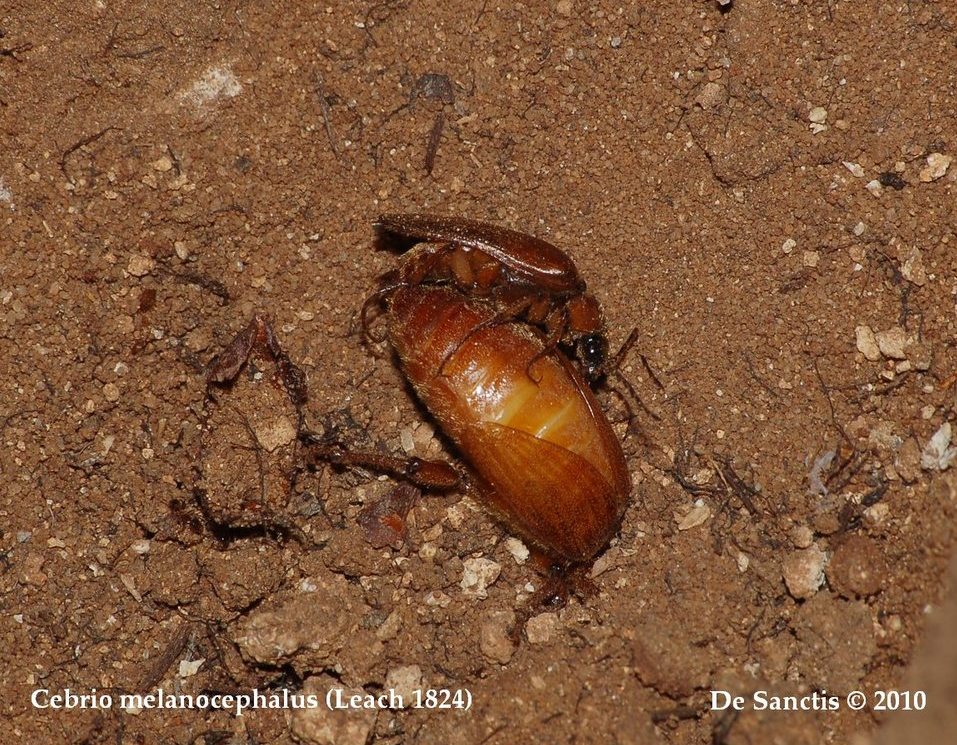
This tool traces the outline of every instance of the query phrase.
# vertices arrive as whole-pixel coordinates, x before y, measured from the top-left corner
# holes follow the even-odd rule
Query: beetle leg
[[[519,644],[527,622],[533,616],[545,610],[559,610],[565,607],[573,595],[581,602],[597,594],[599,589],[590,577],[591,563],[570,565],[564,564],[557,564],[548,555],[530,546],[533,561],[544,574],[542,583],[516,615],[516,620],[509,634],[514,643]]]
[[[656,421],[660,421],[661,417],[646,405],[630,381],[620,370],[625,358],[636,342],[638,337],[638,330],[636,326],[632,331],[612,359],[608,369],[612,376],[625,387],[632,400],[636,401],[643,410]],[[651,367],[645,355],[640,354],[643,365],[656,385],[664,391],[663,385]],[[624,401],[629,413],[629,429],[632,429],[630,423],[634,416],[628,399],[617,389],[611,388]]]
[[[450,464],[444,461],[415,458],[404,458],[375,452],[354,450],[348,448],[337,442],[325,442],[311,433],[302,432],[299,437],[307,447],[314,462],[327,462],[338,466],[363,468],[391,475],[426,490],[441,491],[451,490],[459,486],[463,480],[459,472]]]
[[[263,353],[276,362],[278,375],[293,404],[298,407],[305,403],[307,397],[304,374],[290,359],[281,347],[269,321],[265,316],[256,313],[244,330],[238,333],[226,348],[209,363],[206,375],[207,385],[228,383],[233,380],[255,351]]]
[[[360,312],[360,320],[364,339],[368,345],[384,342],[385,337],[377,338],[371,332],[371,321],[368,314],[372,308],[381,305],[382,301],[400,288],[407,284],[397,279],[397,274],[392,271],[383,276],[383,285],[363,301]]]
[[[430,244],[417,245],[402,264],[400,271],[401,278],[404,283],[410,285],[418,285],[424,282],[448,279],[448,275],[455,276],[451,259],[457,247],[456,243]],[[446,273],[445,277],[439,270],[443,269]]]
[[[537,361],[557,348],[558,344],[562,339],[568,327],[568,314],[564,305],[556,305],[548,315],[544,322],[546,333],[543,348],[532,357],[526,368],[526,374],[534,381],[538,382],[532,374],[531,370]]]

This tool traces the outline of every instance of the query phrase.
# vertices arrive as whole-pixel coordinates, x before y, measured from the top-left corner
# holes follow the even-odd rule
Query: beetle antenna
[[[627,355],[638,339],[639,330],[636,325],[632,330],[627,338],[613,357],[609,366],[613,371],[617,372]],[[644,359],[643,354],[641,359]]]

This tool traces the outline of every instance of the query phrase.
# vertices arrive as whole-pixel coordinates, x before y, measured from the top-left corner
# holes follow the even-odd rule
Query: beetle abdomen
[[[390,336],[406,374],[424,403],[460,449],[479,480],[479,488],[489,505],[522,535],[563,560],[585,561],[598,552],[616,530],[629,493],[629,480],[620,445],[591,392],[574,369],[554,352],[541,356],[543,341],[522,324],[496,322],[494,309],[479,301],[470,300],[450,288],[420,286],[396,290],[390,301]]]

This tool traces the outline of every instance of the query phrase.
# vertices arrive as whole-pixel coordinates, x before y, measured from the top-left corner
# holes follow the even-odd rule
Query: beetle
[[[363,326],[367,329],[367,309],[398,286],[428,283],[451,283],[471,295],[487,296],[498,306],[502,317],[521,317],[545,330],[549,347],[561,344],[578,363],[590,383],[595,384],[609,371],[608,346],[603,315],[596,299],[591,295],[572,260],[564,251],[541,239],[492,224],[466,218],[409,214],[380,216],[374,224],[377,248],[406,254],[399,270],[387,273],[381,278],[379,296],[373,295],[363,307]]]
[[[594,557],[617,531],[629,497],[630,481],[621,445],[585,379],[558,348],[550,348],[540,329],[519,319],[501,319],[495,304],[450,285],[414,284],[396,286],[386,297],[388,338],[416,394],[465,458],[477,499],[531,545],[540,549],[557,567],[585,563]],[[422,486],[433,486],[436,463],[415,460],[403,474]],[[449,487],[446,473],[439,473],[434,486]],[[343,462],[360,463],[364,460],[341,453]]]

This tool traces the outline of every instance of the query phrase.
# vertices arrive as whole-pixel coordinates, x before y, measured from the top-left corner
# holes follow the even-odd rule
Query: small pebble
[[[155,262],[153,258],[147,256],[136,254],[131,257],[127,266],[127,271],[131,276],[140,277],[150,274],[155,267]]]
[[[888,572],[883,553],[872,538],[852,534],[840,543],[835,550],[827,568],[827,576],[830,586],[841,595],[849,599],[868,597],[878,593],[882,588],[882,584]]]
[[[186,678],[191,677],[197,673],[206,659],[204,658],[193,660],[181,660],[179,663],[178,672],[180,678]]]
[[[811,109],[808,116],[809,121],[816,124],[822,124],[827,121],[828,112],[822,107],[818,106]]]
[[[145,555],[150,551],[151,545],[151,541],[145,538],[134,540],[130,545],[130,550],[137,555]]]
[[[875,335],[872,329],[866,325],[860,325],[855,328],[856,344],[858,351],[862,353],[867,360],[872,361],[877,361],[881,356],[879,346]]]
[[[442,591],[434,590],[427,594],[424,601],[426,605],[444,608],[448,607],[452,601],[451,597]]]
[[[261,446],[268,452],[273,452],[279,447],[290,444],[295,441],[298,435],[296,424],[284,414],[260,423],[255,429],[256,438]]]
[[[952,156],[940,154],[936,152],[928,155],[926,161],[927,165],[919,173],[919,181],[927,183],[941,179],[947,172],[953,160]]]
[[[704,504],[693,506],[693,508],[683,517],[676,515],[678,522],[677,526],[679,531],[684,531],[701,525],[708,520],[711,514],[710,508]]]
[[[824,570],[827,563],[827,554],[815,544],[808,548],[793,552],[784,562],[782,573],[789,593],[796,599],[803,600],[812,597],[823,585],[825,577]]]
[[[865,509],[863,514],[865,523],[870,527],[874,527],[881,524],[886,518],[889,513],[889,506],[884,502],[879,502]]]
[[[901,262],[901,272],[904,278],[909,281],[918,286],[922,286],[926,283],[928,278],[923,263],[922,253],[919,248],[913,247],[908,250],[902,250],[898,252],[898,257]]]
[[[505,548],[513,557],[517,564],[521,565],[525,563],[529,557],[530,553],[528,547],[519,539],[514,537],[510,537],[505,540]]]
[[[330,709],[324,705],[313,707],[293,708],[288,711],[289,730],[294,740],[305,745],[363,745],[371,739],[372,732],[378,712],[372,709]],[[302,689],[303,694],[316,696],[317,700],[324,702],[328,690],[332,687],[340,687],[332,677],[318,676],[307,679]],[[342,698],[347,699],[354,695],[366,695],[363,689],[347,689],[343,691]]]
[[[486,558],[470,558],[463,561],[463,575],[460,585],[465,595],[484,600],[487,596],[487,588],[497,580],[501,572],[501,565],[494,561]]]
[[[786,254],[790,254],[796,246],[797,242],[792,238],[787,238],[782,245],[782,251]]]
[[[885,357],[890,359],[901,360],[906,358],[905,347],[908,340],[907,335],[903,328],[895,326],[884,331],[878,332],[875,335],[881,354]]]
[[[804,251],[802,257],[802,262],[804,266],[812,268],[817,267],[821,255],[816,251]]]
[[[709,110],[722,104],[725,99],[725,89],[721,84],[714,82],[709,82],[703,86],[695,101],[703,110]]]
[[[403,708],[407,708],[412,704],[415,691],[422,688],[423,678],[422,669],[417,665],[409,665],[390,669],[387,674],[385,685],[386,689],[393,689],[403,700]]]
[[[547,643],[560,626],[556,613],[546,612],[538,615],[534,616],[527,621],[525,628],[526,638],[530,644],[540,644]]]
[[[172,159],[168,155],[164,155],[150,164],[152,168],[158,172],[164,173],[172,169],[173,165]]]
[[[852,175],[857,178],[863,178],[865,174],[864,170],[859,164],[852,162],[847,161],[843,161],[843,164]]]
[[[952,425],[948,422],[944,422],[926,444],[921,454],[920,465],[926,470],[935,470],[942,471],[947,469],[957,458],[957,447],[951,446],[952,432]]]
[[[790,535],[792,543],[797,549],[806,549],[812,545],[814,538],[813,532],[808,526],[802,525],[797,525],[792,528]]]
[[[402,449],[408,454],[411,454],[415,449],[415,442],[411,428],[403,428],[400,432],[400,440]]]
[[[514,612],[510,611],[494,611],[487,615],[480,628],[479,642],[482,653],[492,662],[504,665],[510,661],[515,651],[515,645],[510,635],[511,630],[516,620]]]

